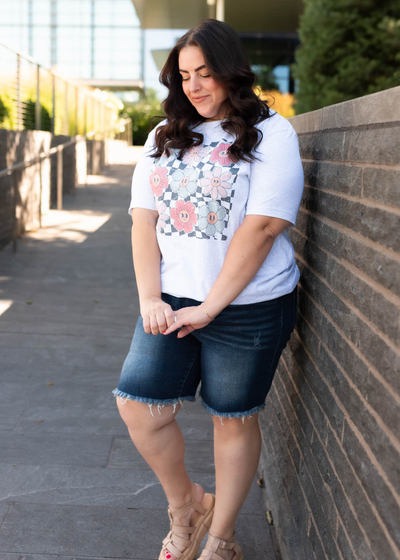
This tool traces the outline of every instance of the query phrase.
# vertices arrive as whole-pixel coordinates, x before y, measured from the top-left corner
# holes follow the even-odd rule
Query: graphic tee
[[[155,151],[155,129],[167,123],[166,119],[158,124],[149,134],[133,174],[129,214],[134,207],[156,210],[159,214],[156,227],[158,243],[161,253],[161,291],[177,297],[186,297],[201,301],[205,300],[222,267],[231,239],[246,215],[251,214],[282,218],[295,225],[304,186],[304,178],[297,136],[291,124],[282,116],[271,110],[272,116],[255,126],[263,132],[263,139],[254,153],[258,159],[250,163],[242,161],[236,163],[230,160],[227,150],[236,138],[222,129],[220,121],[204,122],[192,129],[205,135],[202,144],[191,148],[178,160],[179,149],[172,149],[169,157],[164,153],[156,159],[149,156]],[[256,275],[232,303],[234,305],[260,302],[276,298],[293,291],[300,276],[294,257],[294,252],[287,230],[276,238],[269,254]]]

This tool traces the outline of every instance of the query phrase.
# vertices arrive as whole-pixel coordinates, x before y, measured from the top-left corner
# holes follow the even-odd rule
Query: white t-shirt
[[[158,211],[157,237],[161,255],[161,291],[177,297],[186,297],[201,301],[205,300],[221,269],[231,239],[247,213],[282,218],[295,224],[304,186],[304,178],[296,132],[285,118],[271,110],[273,116],[256,125],[263,133],[263,139],[254,154],[260,159],[250,163],[242,161],[235,163],[229,160],[226,151],[235,138],[223,130],[219,121],[204,122],[192,129],[205,135],[202,145],[190,148],[180,162],[177,158],[179,150],[172,150],[170,157],[153,158],[148,155],[154,152],[155,129],[167,123],[166,119],[158,124],[149,134],[142,154],[133,172],[130,210],[139,207]],[[245,304],[271,300],[293,291],[299,279],[299,271],[294,258],[294,251],[286,230],[276,238],[269,254],[256,275],[231,304]]]

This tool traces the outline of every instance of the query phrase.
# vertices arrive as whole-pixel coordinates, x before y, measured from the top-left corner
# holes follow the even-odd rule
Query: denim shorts
[[[142,317],[138,319],[129,351],[122,368],[118,388],[113,390],[113,395],[149,404],[152,415],[152,406],[161,407],[196,400],[196,392],[200,383],[200,396],[203,405],[208,412],[219,417],[242,418],[254,414],[265,407],[265,400],[272,383],[277,364],[295,326],[297,311],[297,286],[293,292],[274,299],[258,303],[228,306],[207,326],[179,339],[176,332],[166,335],[155,335],[144,333]],[[179,298],[163,293],[161,298],[175,310],[185,307],[198,305],[202,303],[189,298]]]

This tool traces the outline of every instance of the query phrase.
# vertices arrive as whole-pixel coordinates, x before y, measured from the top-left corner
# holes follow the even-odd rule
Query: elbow
[[[269,241],[273,243],[278,235],[278,232],[269,224],[267,224],[263,229],[263,234],[265,237],[265,241],[268,242],[270,242]]]

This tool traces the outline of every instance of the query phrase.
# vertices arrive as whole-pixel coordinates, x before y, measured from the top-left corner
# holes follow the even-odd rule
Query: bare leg
[[[223,539],[229,539],[233,535],[238,514],[248,494],[258,466],[261,449],[261,436],[258,421],[258,414],[254,414],[251,419],[245,417],[244,424],[240,418],[228,419],[223,418],[223,426],[218,417],[213,416],[214,426],[214,448],[216,475],[216,504],[210,534]],[[234,552],[218,550],[218,554],[229,560],[233,557]]]
[[[192,496],[201,503],[205,492],[202,487],[191,482],[185,469],[184,460],[185,447],[182,433],[175,419],[180,407],[178,404],[173,413],[173,406],[167,406],[160,410],[161,414],[158,413],[157,407],[153,407],[154,416],[152,416],[148,405],[140,402],[121,399],[117,396],[117,404],[122,418],[127,426],[131,439],[136,447],[158,478],[165,492],[171,509],[175,510],[190,502]],[[192,508],[178,520],[178,524],[188,526],[196,522],[200,514]],[[175,560],[174,556],[170,555],[168,560]]]

